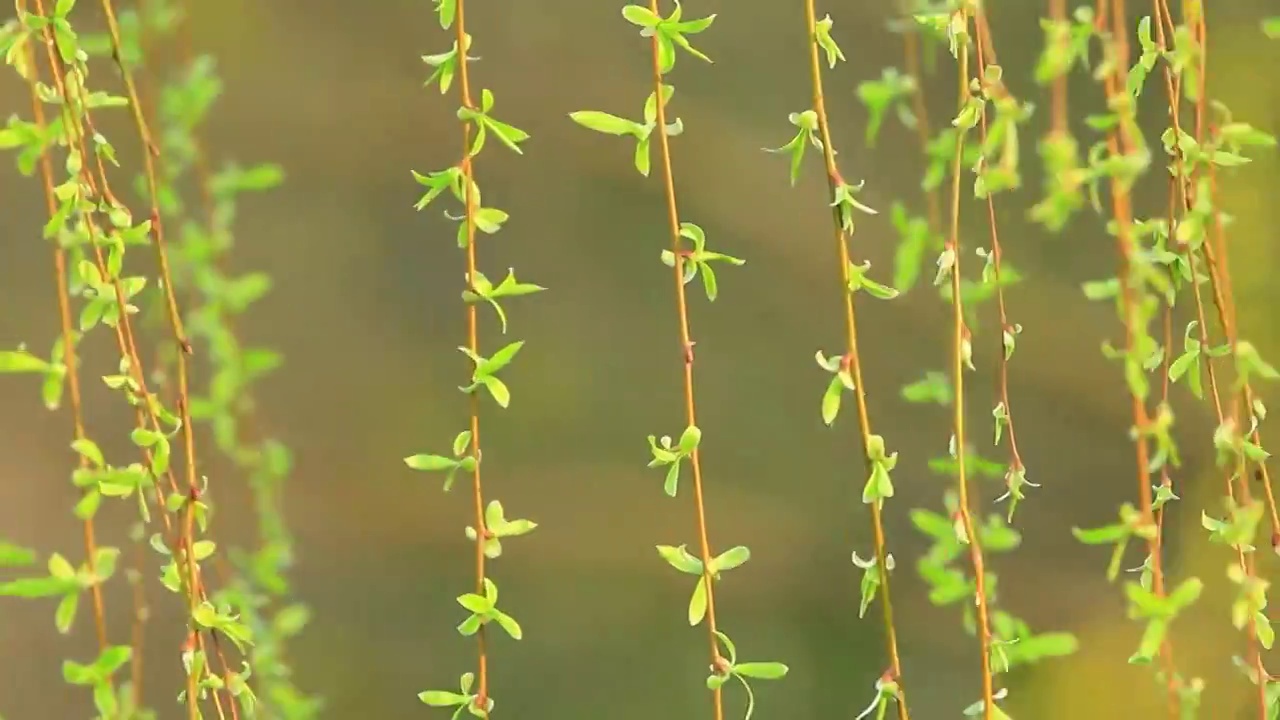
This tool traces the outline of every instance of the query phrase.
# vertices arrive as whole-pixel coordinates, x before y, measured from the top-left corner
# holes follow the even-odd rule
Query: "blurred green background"
[[[277,287],[241,326],[248,341],[282,349],[288,364],[261,388],[264,417],[298,458],[286,503],[299,550],[295,589],[315,610],[312,628],[293,645],[298,684],[327,697],[326,718],[409,718],[430,715],[415,693],[448,685],[473,665],[474,645],[453,631],[462,614],[452,598],[471,587],[467,492],[442,495],[437,478],[407,471],[401,457],[443,448],[464,423],[460,252],[440,211],[413,212],[419,189],[408,172],[440,169],[457,160],[456,100],[421,87],[429,72],[418,57],[450,47],[426,0],[353,4],[322,0],[196,2],[196,48],[216,55],[227,88],[206,131],[215,159],[281,162],[289,176],[283,189],[242,202],[235,267],[270,271]],[[636,115],[649,89],[647,47],[610,2],[471,2],[475,84],[495,91],[498,116],[532,133],[521,158],[491,143],[476,165],[487,201],[512,213],[505,231],[480,246],[481,268],[494,278],[508,267],[551,291],[510,304],[513,336],[529,342],[505,376],[515,395],[509,412],[484,414],[487,494],[541,525],[490,566],[526,638],[492,642],[492,690],[503,718],[706,718],[705,638],[683,620],[689,584],[657,559],[654,544],[696,543],[690,497],[664,497],[660,471],[647,469],[646,434],[676,433],[683,424],[671,278],[657,256],[667,244],[660,184],[632,170],[628,145],[578,128],[565,115],[581,108]],[[884,666],[878,621],[857,619],[858,575],[849,553],[871,549],[852,414],[824,428],[817,405],[825,379],[812,354],[842,346],[839,295],[819,164],[811,158],[796,189],[788,187],[786,160],[760,151],[790,139],[786,114],[809,107],[801,2],[689,0],[687,15],[720,14],[700,45],[716,64],[679,60],[674,107],[687,129],[673,144],[683,219],[704,226],[714,248],[748,259],[747,266],[721,273],[721,300],[693,303],[698,387],[713,545],[749,544],[753,560],[718,585],[719,618],[745,658],[787,661],[790,677],[758,688],[760,718],[851,718],[865,705]],[[1048,236],[1023,218],[1039,193],[1039,170],[1028,166],[1022,191],[998,198],[1006,256],[1028,279],[1008,292],[1011,319],[1024,325],[1010,387],[1022,454],[1039,489],[1018,512],[1024,548],[994,561],[1004,605],[1039,629],[1078,632],[1081,653],[1009,677],[1016,718],[1156,718],[1159,696],[1148,670],[1124,664],[1136,638],[1119,589],[1104,582],[1105,551],[1078,546],[1068,528],[1106,522],[1134,493],[1127,407],[1119,372],[1097,350],[1119,327],[1108,307],[1086,303],[1078,284],[1112,274],[1114,250],[1096,217],[1083,215],[1060,236]],[[927,287],[892,303],[862,303],[864,368],[876,430],[902,455],[887,515],[906,681],[918,719],[953,718],[979,696],[977,650],[953,611],[932,608],[911,570],[924,544],[905,516],[910,507],[940,508],[945,482],[924,464],[947,449],[946,413],[902,402],[897,388],[945,364],[949,311]],[[1199,512],[1218,509],[1219,480],[1209,463],[1210,413],[1177,392],[1183,459],[1169,553],[1174,574],[1201,574],[1213,589],[1177,633],[1182,666],[1210,678],[1208,718],[1233,718],[1246,689],[1228,663],[1239,644],[1225,612],[1225,550],[1204,548]],[[43,412],[35,383],[13,377],[0,384],[0,536],[79,559],[66,415]],[[828,75],[828,100],[845,177],[866,182],[863,200],[884,212],[898,198],[923,211],[915,135],[889,120],[874,153],[861,148],[866,117],[853,88],[902,60],[901,38],[886,29],[888,2],[821,3],[849,60]],[[0,345],[46,348],[57,333],[52,271],[38,187],[6,164],[0,176],[4,249],[0,256]],[[22,720],[85,717],[88,700],[60,684],[60,658],[92,656],[87,612],[73,637],[57,636],[45,602],[0,605],[0,714]],[[1280,353],[1275,290],[1277,163],[1266,157],[1224,182],[1242,330],[1273,361]],[[1280,43],[1267,43],[1257,25],[1274,0],[1209,3],[1211,93],[1259,128],[1280,131]],[[1048,100],[1031,82],[1042,2],[988,2],[1006,80],[1020,96]],[[164,692],[178,687],[180,609],[155,591],[147,660],[151,700],[165,719],[178,713]],[[975,444],[988,438],[998,337],[989,311],[979,332],[969,398]],[[252,536],[238,483],[206,452],[223,543]],[[855,250],[887,276],[897,238],[884,213],[860,223]],[[90,393],[88,418],[97,436],[127,444],[127,419],[105,393]],[[1164,186],[1155,169],[1138,198],[1140,215],[1163,213]],[[951,108],[951,73],[928,81],[935,125]],[[1098,107],[1096,87],[1078,76],[1072,86],[1074,116]],[[122,115],[106,126],[126,164],[138,158]],[[123,582],[107,596],[113,636],[128,626]],[[980,205],[964,204],[968,248],[987,241]],[[24,87],[5,76],[0,99],[11,112],[29,114]],[[109,371],[112,348],[89,347],[87,376]],[[124,510],[103,518],[101,537],[123,542]],[[1144,120],[1157,133],[1165,121],[1153,90]],[[1029,127],[1029,142],[1044,132],[1043,112]],[[500,340],[488,321],[483,345]]]

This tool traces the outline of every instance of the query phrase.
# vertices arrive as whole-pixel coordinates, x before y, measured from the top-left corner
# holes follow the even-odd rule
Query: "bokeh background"
[[[286,507],[299,546],[294,588],[314,609],[313,626],[292,646],[298,684],[327,697],[326,718],[406,718],[430,715],[415,693],[449,685],[473,664],[473,644],[452,629],[462,617],[453,597],[471,587],[467,492],[442,495],[437,478],[407,471],[400,458],[445,447],[464,422],[460,255],[438,206],[418,214],[412,177],[456,161],[455,99],[421,87],[429,72],[419,56],[450,47],[426,0],[384,0],[365,7],[329,0],[195,2],[194,43],[217,57],[226,88],[206,130],[215,159],[280,162],[289,174],[284,188],[242,202],[235,267],[270,271],[276,288],[241,325],[247,341],[282,349],[288,361],[260,390],[264,418],[297,455]],[[485,412],[486,489],[514,514],[541,523],[491,567],[527,637],[492,643],[493,692],[503,718],[705,718],[705,638],[683,620],[689,584],[658,559],[653,544],[695,543],[691,498],[667,499],[648,461],[645,436],[681,428],[680,366],[669,272],[657,260],[666,240],[660,184],[632,170],[627,144],[577,128],[565,113],[588,108],[633,115],[649,91],[647,47],[610,2],[517,0],[469,6],[477,84],[495,91],[498,116],[532,133],[521,158],[492,143],[477,163],[486,200],[512,213],[506,230],[480,247],[481,267],[493,278],[509,267],[551,291],[509,304],[513,336],[529,342],[506,376],[515,396],[509,412]],[[858,575],[849,552],[871,548],[852,415],[824,428],[817,407],[824,381],[812,354],[841,346],[838,293],[818,162],[807,163],[797,188],[788,187],[786,160],[759,151],[790,139],[787,113],[809,107],[801,3],[689,1],[687,14],[720,13],[700,45],[716,62],[678,61],[674,109],[687,128],[674,146],[683,219],[703,225],[716,248],[749,259],[745,267],[721,273],[721,300],[692,307],[711,532],[715,546],[750,545],[753,559],[718,585],[719,616],[745,657],[787,661],[790,677],[758,688],[760,718],[851,718],[867,703],[884,664],[878,622],[857,620]],[[1062,234],[1050,237],[1023,219],[1039,191],[1039,172],[1028,167],[1023,190],[999,200],[1006,257],[1028,280],[1007,292],[1013,319],[1025,326],[1010,377],[1019,441],[1037,490],[1018,512],[1024,548],[995,560],[1004,605],[1039,629],[1076,631],[1083,645],[1077,656],[1013,674],[1010,708],[1018,718],[1155,718],[1160,698],[1148,670],[1124,664],[1137,639],[1118,588],[1104,582],[1105,551],[1078,546],[1069,527],[1105,523],[1134,494],[1127,408],[1119,371],[1098,350],[1118,329],[1110,308],[1085,302],[1079,283],[1113,274],[1114,248],[1096,218],[1083,215]],[[979,696],[976,649],[952,610],[933,609],[911,570],[925,543],[906,518],[909,507],[939,508],[946,482],[925,467],[948,443],[945,412],[902,402],[897,388],[946,363],[947,307],[926,287],[892,303],[863,303],[860,318],[873,422],[901,457],[888,517],[905,672],[917,718],[952,718]],[[1228,626],[1224,549],[1204,546],[1200,510],[1217,511],[1220,481],[1211,465],[1209,412],[1183,397],[1177,406],[1184,463],[1176,478],[1183,501],[1172,509],[1171,569],[1179,576],[1199,574],[1213,587],[1176,635],[1184,668],[1209,678],[1207,718],[1235,718],[1248,691],[1228,662],[1240,636]],[[0,537],[79,559],[66,415],[43,412],[35,385],[21,377],[0,381]],[[886,29],[888,2],[823,3],[849,61],[828,75],[828,97],[845,176],[866,181],[865,202],[884,211],[898,198],[921,210],[914,135],[889,119],[874,153],[861,148],[866,117],[853,88],[902,60],[901,38]],[[56,332],[53,278],[38,187],[6,165],[0,173],[0,345],[48,347]],[[54,633],[51,603],[9,601],[0,610],[0,714],[26,720],[86,717],[88,699],[60,684],[60,658],[92,656],[86,611],[74,637]],[[1224,181],[1241,326],[1266,357],[1280,357],[1275,283],[1278,164],[1268,156]],[[1257,31],[1273,0],[1210,3],[1211,93],[1259,128],[1280,131],[1279,47]],[[1048,102],[1031,83],[1043,3],[991,0],[997,47],[1014,91]],[[157,688],[178,688],[177,609],[155,592],[148,679],[162,719],[180,713]],[[997,339],[985,314],[969,388],[975,443],[989,434]],[[209,462],[223,541],[252,536],[235,477]],[[897,237],[884,214],[861,222],[857,250],[887,275]],[[124,418],[108,399],[90,407],[94,434],[126,443]],[[952,104],[950,72],[927,82],[935,124]],[[9,112],[28,114],[24,87],[5,76],[0,99]],[[1153,177],[1139,197],[1141,215],[1162,213],[1164,184]],[[969,247],[984,241],[984,216],[972,201],[963,207]],[[1081,77],[1072,86],[1075,115],[1097,106],[1097,89]],[[128,626],[120,588],[108,596],[113,635]],[[109,371],[110,347],[91,348],[89,376]],[[126,164],[138,157],[123,123],[112,131]],[[1156,132],[1165,119],[1155,104],[1144,120]],[[1042,112],[1027,133],[1037,139],[1045,128]],[[124,526],[104,518],[106,539]],[[499,341],[490,322],[483,343]]]

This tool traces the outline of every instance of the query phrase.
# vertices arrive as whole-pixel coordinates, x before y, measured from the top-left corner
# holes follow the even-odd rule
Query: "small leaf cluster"
[[[106,166],[119,164],[114,147],[95,129],[94,110],[135,105],[130,99],[88,89],[90,53],[110,52],[123,75],[130,97],[136,97],[131,71],[140,54],[126,50],[109,0],[102,2],[110,30],[108,37],[78,34],[72,27],[73,0],[59,0],[47,17],[23,12],[1,32],[6,61],[30,85],[37,100],[55,110],[47,123],[11,123],[4,146],[19,147],[19,170],[28,175],[36,170],[32,158],[58,150],[65,179],[45,177],[51,211],[42,233],[67,258],[66,299],[82,298],[73,311],[79,316],[77,333],[66,329],[44,371],[46,406],[55,407],[61,398],[60,385],[75,369],[63,366],[85,334],[102,324],[115,329],[119,358],[116,373],[99,376],[104,384],[134,409],[138,423],[130,435],[143,461],[122,466],[107,461],[96,442],[78,435],[72,447],[82,460],[71,481],[82,491],[76,514],[91,524],[104,497],[136,498],[141,520],[132,535],[140,539],[152,517],[146,490],[155,491],[155,509],[163,511],[164,539],[156,543],[169,554],[181,553],[181,565],[169,564],[162,577],[169,588],[184,597],[193,630],[192,657],[203,658],[205,636],[228,635],[231,625],[202,632],[197,613],[208,596],[195,554],[213,551],[212,541],[198,540],[195,531],[206,532],[210,508],[206,501],[207,483],[190,482],[186,492],[179,492],[170,463],[170,441],[177,432],[192,432],[184,417],[189,398],[179,397],[175,414],[152,386],[134,343],[134,317],[154,296],[145,275],[127,275],[126,251],[132,247],[154,245],[165,267],[158,208],[139,224],[110,188]],[[55,52],[52,86],[42,82],[35,51],[43,38]],[[188,665],[189,689],[226,677],[202,664]],[[129,697],[124,683],[110,716],[123,706],[143,717],[148,712]],[[109,672],[79,677],[95,689],[95,698],[102,703],[97,687],[109,684]],[[149,143],[140,107],[132,107],[141,139]],[[90,566],[118,549],[102,547],[90,551]],[[170,308],[177,306],[172,287],[162,287]],[[189,478],[194,478],[195,457],[185,457]],[[186,348],[188,341],[175,330],[173,339]],[[197,698],[187,699],[192,712],[198,712]],[[236,637],[247,644],[249,632]],[[162,495],[162,484],[170,490],[167,498]]]
[[[523,346],[524,341],[516,341],[505,346],[487,358],[481,356],[470,348],[462,347],[457,348],[472,360],[474,367],[470,385],[459,388],[465,393],[475,393],[482,385],[498,405],[503,408],[508,407],[511,398],[508,386],[496,376],[497,372],[509,365]]]
[[[711,59],[692,46],[687,36],[701,33],[708,29],[715,20],[715,14],[693,20],[683,20],[683,7],[677,0],[670,15],[663,17],[656,14],[648,8],[640,5],[626,5],[622,10],[623,17],[629,22],[639,27],[641,37],[656,38],[659,68],[661,74],[669,73],[675,66],[677,46],[692,56],[710,63]]]
[[[702,228],[693,223],[683,222],[680,225],[680,236],[692,244],[691,248],[679,251],[663,250],[661,254],[661,261],[669,267],[675,267],[677,263],[677,252],[679,252],[683,274],[683,281],[687,284],[700,275],[703,281],[704,291],[708,301],[714,302],[718,295],[718,283],[712,263],[725,263],[736,266],[743,266],[746,260],[706,249],[706,235]]]
[[[963,557],[971,540],[961,518],[958,498],[952,490],[943,497],[947,515],[928,510],[912,509],[911,519],[916,528],[931,539],[931,547],[917,563],[918,572],[927,585],[930,601],[937,606],[961,605],[964,625],[970,635],[978,632],[974,600],[977,581],[954,563]],[[985,574],[985,589],[991,624],[990,663],[994,674],[1007,673],[1017,667],[1073,654],[1079,645],[1074,636],[1064,632],[1033,632],[1025,621],[998,607],[998,576],[988,570]],[[989,555],[1012,551],[1020,545],[1022,535],[997,514],[990,514],[985,523],[975,523],[974,528],[984,553]],[[981,714],[982,705],[981,700],[964,711],[965,715]],[[1004,717],[998,707],[996,717]],[[996,699],[1003,699],[998,692]]]
[[[651,92],[643,108],[643,122],[638,122],[619,117],[602,111],[589,110],[572,112],[568,115],[573,121],[583,127],[604,134],[619,136],[632,136],[636,142],[633,162],[637,171],[647,178],[651,168],[651,150],[650,145],[652,134],[657,127],[658,91]],[[683,132],[683,123],[678,117],[666,124],[664,131],[668,137],[675,137]],[[675,91],[674,86],[663,84],[661,88],[661,102],[664,107],[669,103]]]
[[[664,492],[670,497],[677,497],[681,465],[690,459],[693,453],[698,449],[702,435],[701,430],[696,426],[688,426],[674,445],[671,437],[665,435],[660,438],[653,435],[647,436],[652,458],[648,464],[649,468],[667,467],[664,484]]]
[[[496,703],[491,699],[482,699],[479,694],[471,692],[475,679],[474,673],[463,673],[460,679],[458,692],[436,690],[426,691],[419,694],[419,699],[425,704],[432,707],[455,708],[452,718],[456,720],[465,710],[474,717],[486,719]]]
[[[225,692],[247,713],[273,720],[309,720],[317,715],[322,703],[295,686],[286,643],[301,632],[310,618],[307,606],[293,600],[286,573],[292,557],[292,541],[282,515],[283,487],[293,464],[286,446],[253,430],[260,425],[253,390],[255,384],[284,363],[279,353],[266,347],[245,347],[234,328],[235,321],[272,290],[272,278],[261,271],[232,275],[224,262],[235,246],[238,202],[242,194],[267,192],[282,183],[284,173],[279,166],[267,163],[244,167],[228,162],[215,170],[201,137],[202,126],[224,89],[213,56],[197,53],[186,63],[149,70],[161,84],[154,114],[158,151],[165,160],[156,167],[156,203],[167,224],[179,230],[168,242],[168,259],[175,285],[185,292],[184,328],[210,361],[210,373],[205,384],[193,388],[189,411],[193,422],[210,428],[215,447],[229,460],[252,495],[260,542],[257,548],[229,547],[234,575],[198,609],[197,623],[228,635],[243,651],[242,669],[208,673],[197,687],[201,697],[214,692]],[[90,37],[91,55],[118,56],[127,68],[148,71],[147,38],[174,38],[181,24],[193,22],[187,9],[167,0],[157,0],[120,13],[120,48],[115,49],[111,37]],[[171,379],[177,349],[162,348],[156,373],[162,382]],[[161,297],[142,310],[153,326],[163,323],[166,310]],[[192,202],[181,189],[192,179],[199,190],[199,202]],[[212,540],[195,542],[197,560],[212,552]],[[187,661],[199,669],[206,659],[196,653]],[[140,174],[136,184],[144,191],[148,180]]]
[[[498,500],[491,500],[487,506],[484,518],[484,532],[485,536],[483,552],[487,558],[494,559],[501,556],[502,550],[501,539],[505,537],[515,537],[527,534],[537,528],[537,523],[526,519],[506,519],[502,505]],[[467,538],[474,542],[478,539],[480,532],[471,526],[466,526],[465,533]]]
[[[706,681],[707,688],[713,690],[718,689],[731,679],[737,679],[743,687],[747,697],[747,703],[744,720],[749,720],[754,712],[755,698],[749,680],[771,680],[784,678],[790,669],[785,664],[771,661],[761,662],[738,662],[735,645],[726,634],[716,631],[715,636],[724,648],[726,656],[720,657]]]
[[[457,603],[471,613],[457,628],[459,633],[464,636],[474,635],[482,626],[495,621],[512,639],[519,640],[523,637],[523,631],[515,619],[497,608],[498,592],[497,586],[492,580],[484,578],[484,594],[467,593],[457,597]]]
[[[470,430],[460,432],[455,438],[452,447],[453,457],[429,454],[422,454],[406,457],[404,461],[408,467],[415,470],[433,472],[446,472],[443,489],[446,493],[450,490],[458,472],[470,473],[474,471],[478,462],[477,458],[468,452],[471,446],[472,434]]]
[[[720,572],[731,570],[742,565],[750,559],[750,550],[745,546],[736,546],[715,557],[706,565],[698,558],[689,553],[684,544],[677,546],[657,545],[657,552],[673,568],[684,573],[699,577],[690,599],[688,610],[688,619],[690,626],[697,626],[705,618],[708,605],[709,583],[720,580]]]

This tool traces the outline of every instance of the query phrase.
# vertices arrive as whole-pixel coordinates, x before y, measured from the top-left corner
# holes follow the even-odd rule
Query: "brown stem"
[[[57,89],[64,101],[62,108],[69,141],[84,159],[93,158],[97,171],[97,178],[92,174],[88,163],[81,163],[80,180],[92,195],[112,206],[120,206],[111,190],[101,156],[87,152],[86,137],[91,133],[96,133],[90,113],[86,107],[83,84],[77,82],[75,98],[68,92],[50,28],[46,25],[42,33],[48,62]],[[136,414],[140,428],[150,425],[154,431],[164,433],[155,399],[147,388],[144,367],[139,354],[129,314],[125,312],[126,300],[120,280],[109,273],[94,218],[86,218],[85,223],[98,272],[111,283],[117,305],[122,309],[114,331],[122,358],[128,359],[130,377],[136,387]],[[195,544],[184,527],[174,536],[172,523],[164,507],[164,499],[159,484],[154,486],[156,506],[170,535],[169,544],[175,560]],[[198,576],[189,572],[181,579],[189,608],[192,612],[204,595]],[[194,460],[190,437],[190,424],[184,403],[180,409],[187,434],[187,456],[189,481],[194,475]],[[194,677],[188,676],[188,715],[191,720],[197,720],[199,713]],[[172,492],[178,491],[173,471],[171,467],[164,473]],[[142,454],[148,467],[154,469],[154,461],[151,451],[143,447]],[[38,13],[45,15],[44,0],[35,0]],[[70,109],[73,102],[84,108],[79,116]],[[189,492],[193,496],[199,491],[191,481]],[[158,215],[151,218],[158,228]],[[151,146],[144,135],[144,142],[148,150]]]
[[[840,211],[837,207],[833,212],[833,231],[838,257],[846,334],[846,357],[853,382],[865,471],[869,474],[873,468],[870,450],[872,431],[861,368],[853,293],[849,289],[851,260],[847,237],[842,226]],[[890,588],[887,545],[882,517],[882,500],[877,499],[869,505],[878,574],[880,578],[879,588],[885,634],[886,650],[890,665],[889,673],[898,685],[896,704],[899,720],[910,720],[903,680]],[[809,67],[812,89],[812,101],[821,141],[829,194],[833,197],[842,181],[837,165],[824,96],[815,4],[814,0],[804,0],[809,52]],[[918,113],[918,122],[924,123],[923,113]],[[933,199],[936,213],[936,199],[931,192],[929,197]]]
[[[1236,357],[1238,337],[1235,327],[1235,311],[1231,296],[1229,270],[1215,261],[1217,256],[1225,257],[1225,234],[1221,217],[1215,206],[1213,232],[1209,242],[1202,243],[1199,254],[1205,261],[1218,322],[1231,350],[1231,357]],[[1188,16],[1184,7],[1184,22],[1190,22],[1200,49],[1198,71],[1198,97],[1195,108],[1197,142],[1204,144],[1206,131],[1204,120],[1206,111],[1207,37],[1204,10],[1202,6],[1198,18]],[[1258,676],[1258,705],[1260,718],[1266,718],[1265,672],[1254,620],[1250,618],[1247,631],[1252,664]],[[1181,206],[1184,213],[1193,207],[1200,168],[1192,167],[1189,178],[1183,156],[1179,151],[1175,157],[1177,181],[1181,192]],[[1181,76],[1176,77],[1166,62],[1164,70],[1165,87],[1175,136],[1182,137],[1180,128]],[[1153,0],[1159,47],[1166,48],[1168,36],[1175,31],[1172,14],[1166,0]],[[1239,482],[1243,501],[1248,504],[1252,498],[1242,458],[1236,468],[1226,474],[1225,482],[1227,497],[1234,501],[1236,497],[1234,485]],[[1204,360],[1216,418],[1220,427],[1229,420],[1222,404],[1213,358],[1206,356]],[[1271,522],[1273,543],[1280,529],[1280,520],[1265,463],[1259,463],[1260,474],[1264,482],[1265,503]],[[1198,282],[1193,287],[1201,347],[1207,350],[1211,345],[1205,309]],[[1241,400],[1247,408],[1252,406],[1252,389],[1246,382],[1239,392],[1233,392],[1230,419],[1234,427],[1240,428]],[[1248,578],[1255,578],[1253,558],[1237,548],[1237,562]],[[1197,252],[1182,248],[1194,278],[1199,278]],[[1210,164],[1208,171],[1211,203],[1216,198],[1216,169]],[[1251,435],[1254,442],[1260,441],[1256,427]]]
[[[931,131],[926,100],[923,88],[924,78],[921,69],[919,35],[909,22],[903,34],[905,66],[908,74],[915,79],[916,89],[912,96],[912,111],[916,119],[916,128],[922,153],[927,153],[931,138]],[[934,236],[942,233],[941,204],[936,190],[926,190],[925,195],[929,227]]]
[[[1132,231],[1132,213],[1129,188],[1113,174],[1110,179],[1113,215],[1116,219],[1122,313],[1124,317],[1126,362],[1130,362],[1135,352],[1139,327],[1137,303],[1134,295],[1132,267],[1135,242]],[[1156,528],[1149,464],[1148,436],[1150,421],[1143,397],[1130,392],[1135,434],[1135,450],[1140,509],[1144,524],[1154,530],[1147,542],[1151,566],[1153,593],[1160,598],[1165,597],[1165,581],[1162,564],[1161,537]],[[1127,86],[1129,52],[1123,0],[1113,0],[1111,18],[1116,70],[1104,82],[1108,103],[1113,105]],[[1180,702],[1176,687],[1172,643],[1167,638],[1161,645],[1161,655],[1168,683],[1169,716],[1178,718]],[[1134,141],[1130,135],[1128,118],[1122,118],[1116,128],[1107,134],[1107,150],[1113,157],[1132,152]]]
[[[200,491],[196,476],[197,461],[194,438],[194,428],[190,417],[189,362],[192,348],[184,329],[170,268],[170,261],[159,204],[156,161],[160,156],[160,149],[154,142],[131,70],[123,60],[119,23],[111,0],[100,0],[107,22],[114,58],[125,85],[135,126],[143,147],[144,174],[150,201],[150,222],[157,255],[170,329],[177,349],[178,384],[176,405],[182,424],[187,493],[189,497],[183,527],[183,539],[190,589],[188,596],[189,621],[192,632],[199,632],[194,617],[201,596],[193,550],[194,540],[194,504]],[[198,700],[195,696],[198,677],[188,674],[188,713],[190,720],[199,720]],[[221,716],[220,702],[215,692],[214,699]],[[104,189],[107,180],[103,174]]]
[[[144,656],[145,626],[149,613],[143,570],[147,557],[147,549],[143,542],[139,541],[135,545],[134,569],[137,574],[132,580],[132,590],[134,614],[131,629],[131,643],[132,651],[130,660],[131,680],[131,699],[134,708],[140,709],[142,705],[144,672]]]
[[[991,241],[996,295],[1000,325],[1003,333],[1012,333],[1014,329],[1008,318],[1002,280],[1002,263],[1003,251],[999,237],[997,218],[993,195],[988,192],[986,200]],[[1010,471],[1016,471],[1024,468],[1017,444],[1013,413],[1008,390],[1008,371],[1009,359],[1004,347],[1003,334],[999,343],[998,379],[1000,400],[1005,410],[1010,453]],[[985,10],[980,4],[978,14],[977,77],[984,78],[988,63],[985,48],[995,49]],[[985,106],[979,117],[981,143],[986,146],[988,134],[988,121]],[[993,54],[990,63],[996,62]],[[1004,92],[1002,87],[997,92]]]
[[[685,284],[683,280],[685,258],[681,245],[680,224],[664,102],[659,40],[656,34],[651,38],[651,61],[653,88],[656,99],[656,126],[663,171],[662,176],[672,251],[676,258],[673,270],[681,351],[683,355],[683,388],[686,423],[689,428],[697,425],[693,368],[694,354]],[[700,450],[695,447],[689,456],[692,473],[696,523],[701,557],[704,570],[702,579],[707,595],[707,623],[711,668],[717,672],[722,665],[717,634],[717,621],[712,578],[709,572],[713,560],[706,518],[703,477]],[[724,714],[721,689],[717,687],[711,692],[715,720],[723,720]],[[649,0],[649,10],[656,15],[660,15],[659,0]]]
[[[959,496],[959,514],[966,536],[975,582],[979,643],[981,653],[983,720],[992,720],[995,716],[994,680],[991,665],[991,636],[984,559],[979,538],[972,518],[970,489],[967,477],[964,392],[965,344],[969,342],[969,331],[965,324],[961,288],[960,216],[961,170],[965,142],[962,132],[957,138],[952,168],[950,232],[947,248],[952,253],[951,282],[952,323],[953,327],[951,354],[954,390],[953,429],[957,467],[957,488]],[[969,48],[963,44],[958,51],[958,106],[963,109],[969,97]],[[969,21],[969,11],[967,7],[961,9],[967,28]]]
[[[1064,73],[1053,80],[1051,88],[1051,133],[1057,135],[1065,135],[1068,131],[1068,106],[1067,77]],[[1050,18],[1056,24],[1067,23],[1067,5],[1066,0],[1049,0]]]
[[[481,449],[478,393],[470,394],[470,424],[472,451],[475,461],[472,476],[473,502],[476,526],[475,561],[476,594],[485,594],[486,562],[484,546],[487,535],[481,473]],[[466,278],[469,286],[477,275],[476,232],[477,203],[471,149],[472,134],[470,121],[462,121],[462,158],[460,166],[463,175],[464,191],[466,247]],[[464,108],[471,109],[475,107],[472,97],[467,57],[468,49],[468,36],[465,31],[465,0],[457,0],[455,25],[457,50],[459,55],[458,74],[460,99]],[[478,651],[476,707],[484,712],[486,717],[489,697],[488,680],[488,664],[485,627],[482,625],[476,634]],[[468,347],[474,356],[479,354],[478,319],[476,304],[468,303],[466,307]]]
[[[66,254],[60,243],[55,243],[54,261],[60,325],[68,387],[68,396],[73,425],[73,437],[76,442],[86,438],[83,420],[81,392],[79,381],[79,367],[75,333],[73,329],[68,286]],[[100,582],[90,587],[97,644],[100,652],[109,646],[104,603]],[[51,217],[57,212],[57,202],[53,188],[51,160],[47,148],[42,150],[40,160],[42,181],[47,211]],[[97,547],[94,518],[90,517],[83,521],[83,539],[89,571],[96,575],[96,557]],[[34,122],[42,130],[46,124],[43,105],[37,92],[35,81],[29,85]],[[38,82],[39,70],[31,44],[27,43],[24,49],[27,63]],[[87,457],[77,452],[80,469],[88,467]],[[17,9],[21,14],[27,11],[26,0],[18,0]]]

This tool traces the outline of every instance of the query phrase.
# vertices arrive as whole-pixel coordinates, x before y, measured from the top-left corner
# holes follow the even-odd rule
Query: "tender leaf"
[[[36,561],[36,554],[33,550],[9,543],[0,541],[0,567],[17,567],[31,565]]]
[[[789,671],[788,666],[782,663],[774,662],[749,662],[736,665],[733,670],[736,674],[757,679],[778,679],[784,677]]]
[[[422,471],[439,471],[452,469],[457,466],[458,461],[452,458],[428,454],[420,454],[404,458],[404,462],[409,468]]]
[[[711,563],[713,572],[720,572],[730,570],[739,567],[750,559],[750,550],[745,546],[736,546],[726,551],[713,559]]]
[[[446,691],[426,691],[418,694],[419,699],[425,704],[435,707],[450,707],[467,704],[470,700],[469,696]]]
[[[569,117],[576,123],[588,129],[598,132],[617,136],[632,135],[639,137],[645,127],[636,122],[604,112],[587,110],[569,113]]]
[[[707,587],[706,586],[707,578],[704,576],[699,579],[691,596],[688,609],[688,619],[690,626],[695,626],[702,622],[706,614],[708,603]]]
[[[0,351],[0,373],[40,373],[47,372],[51,369],[51,365],[43,359],[36,356],[25,350],[18,350],[14,351]]]

